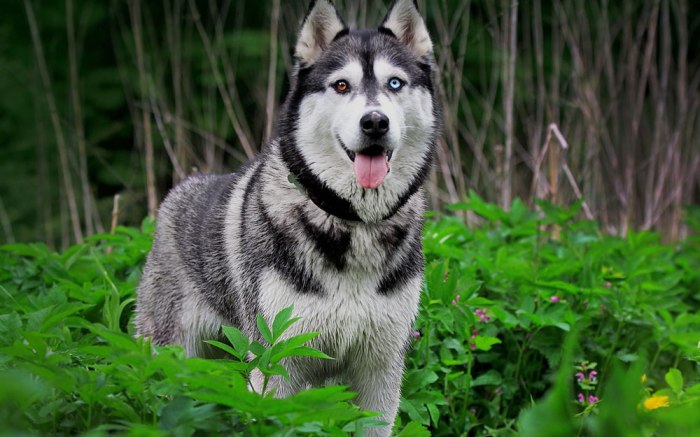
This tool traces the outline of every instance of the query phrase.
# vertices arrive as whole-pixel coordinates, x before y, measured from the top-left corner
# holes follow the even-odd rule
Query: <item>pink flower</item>
[[[585,395],[584,397],[583,393],[579,393],[577,397],[578,398],[578,402],[582,404],[585,403]]]
[[[560,300],[558,296],[555,295],[550,297],[550,301],[553,303],[558,303]]]
[[[421,333],[419,331],[415,330],[413,330],[412,333],[412,337],[416,338],[420,338],[421,337]]]
[[[589,395],[588,399],[588,403],[590,404],[594,404],[598,402],[599,400],[600,399],[593,395]]]
[[[589,375],[588,379],[591,381],[596,381],[596,377],[598,373],[598,372],[594,370],[590,372]]]
[[[581,383],[582,382],[585,380],[585,376],[584,373],[580,372],[577,372],[575,375],[577,379],[577,382]]]
[[[480,322],[487,323],[490,321],[490,317],[487,315],[485,310],[483,309],[478,309],[474,311],[474,314],[478,316]]]
[[[452,305],[457,305],[457,303],[459,303],[461,297],[460,294],[457,294],[455,298],[455,299],[452,300]]]
[[[474,329],[470,338],[470,347],[472,351],[475,351],[476,349],[476,345],[474,342],[475,337],[478,335],[479,331],[475,329]]]

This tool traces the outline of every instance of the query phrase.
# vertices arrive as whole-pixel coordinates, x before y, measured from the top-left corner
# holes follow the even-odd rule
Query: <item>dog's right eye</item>
[[[350,90],[350,86],[346,80],[338,80],[331,85],[336,92],[340,94],[345,94],[349,92]]]

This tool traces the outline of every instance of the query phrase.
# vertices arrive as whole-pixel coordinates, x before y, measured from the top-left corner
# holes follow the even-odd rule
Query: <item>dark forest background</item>
[[[260,149],[270,135],[275,112],[287,89],[295,35],[307,6],[307,1],[251,0],[5,0],[0,18],[0,242],[43,241],[53,247],[64,247],[96,232],[109,231],[115,223],[134,225],[154,210],[169,188],[191,172],[230,172]],[[536,197],[565,204],[581,199],[583,217],[599,220],[610,233],[623,234],[632,229],[655,229],[674,240],[687,232],[682,219],[689,205],[700,204],[700,2],[685,0],[426,0],[418,2],[426,17],[436,48],[446,120],[437,164],[428,186],[433,210],[463,199],[471,189],[487,200],[507,206],[516,197],[533,206]],[[348,23],[356,27],[379,24],[389,1],[339,0],[335,3]],[[469,224],[479,224],[476,216],[466,215]]]

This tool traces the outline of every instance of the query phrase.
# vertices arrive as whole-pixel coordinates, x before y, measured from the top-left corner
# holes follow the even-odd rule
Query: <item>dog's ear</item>
[[[409,48],[418,58],[433,53],[433,45],[423,18],[419,11],[415,0],[395,0],[379,28],[381,31],[391,33],[398,39],[409,47]]]
[[[303,64],[307,66],[313,64],[321,54],[339,34],[348,32],[348,28],[338,14],[330,0],[313,0],[302,26],[295,49],[297,59]]]

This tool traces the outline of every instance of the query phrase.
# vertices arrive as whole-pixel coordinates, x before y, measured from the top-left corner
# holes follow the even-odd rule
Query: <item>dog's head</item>
[[[293,174],[307,190],[313,201],[324,209],[344,218],[358,218],[366,222],[374,222],[392,216],[423,183],[430,169],[439,127],[439,108],[437,103],[432,42],[424,22],[413,0],[396,0],[377,29],[349,30],[329,0],[316,0],[303,22],[296,46],[297,63],[290,93],[286,103],[286,117],[282,120],[279,139],[284,159]]]

